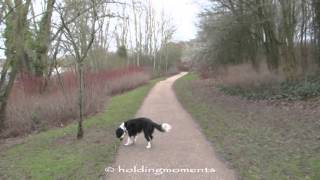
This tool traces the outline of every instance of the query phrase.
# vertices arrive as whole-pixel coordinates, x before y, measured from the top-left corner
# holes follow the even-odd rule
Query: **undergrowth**
[[[234,85],[236,86],[229,85],[225,85],[221,84],[217,86],[221,91],[229,95],[241,96],[247,99],[254,100],[284,100],[291,101],[302,100],[306,100],[320,96],[320,78],[316,76],[310,76],[302,80],[299,80],[291,82],[287,81],[277,83],[261,84],[254,86],[245,86],[247,87],[242,86]]]

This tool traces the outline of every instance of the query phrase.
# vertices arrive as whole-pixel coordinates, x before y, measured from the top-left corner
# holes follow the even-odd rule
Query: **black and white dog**
[[[147,141],[147,145],[146,147],[147,149],[151,148],[151,141],[153,138],[153,133],[155,128],[161,132],[169,132],[171,129],[171,125],[164,123],[160,125],[147,118],[135,118],[137,119],[132,119],[122,123],[119,128],[117,128],[116,133],[117,139],[118,137],[121,141],[127,133],[128,135],[127,144],[126,142],[125,146],[128,146],[135,143],[136,141],[137,135],[143,131],[145,137]]]

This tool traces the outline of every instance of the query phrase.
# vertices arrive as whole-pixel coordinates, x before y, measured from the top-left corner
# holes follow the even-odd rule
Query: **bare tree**
[[[136,61],[136,65],[139,66],[140,66],[141,48],[141,23],[138,22],[140,22],[139,19],[141,19],[141,13],[137,4],[136,0],[132,0],[132,6],[134,21],[134,33],[135,41]],[[139,32],[140,29],[140,34]]]
[[[97,29],[96,25],[99,18],[97,10],[97,6],[99,5],[99,1],[94,0],[82,1],[81,2],[69,0],[64,8],[64,10],[61,7],[59,12],[65,38],[67,39],[67,41],[71,46],[70,51],[76,60],[78,76],[79,84],[78,100],[79,112],[78,130],[77,137],[79,139],[83,138],[84,133],[83,129],[84,109],[84,62],[93,43],[96,35]],[[69,20],[71,14],[76,14],[80,12],[83,8],[87,8],[90,7],[90,9],[87,13],[80,16],[72,22],[67,24]]]
[[[168,65],[169,61],[168,56],[168,44],[172,38],[176,30],[174,25],[170,22],[170,18],[166,17],[166,16],[163,10],[162,12],[160,25],[161,43],[161,48],[162,50],[160,56],[160,64],[163,59],[165,64],[164,69],[166,73],[168,70]],[[164,57],[164,59],[161,58]]]

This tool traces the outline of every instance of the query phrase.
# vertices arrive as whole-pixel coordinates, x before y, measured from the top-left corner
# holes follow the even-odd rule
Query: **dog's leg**
[[[149,149],[151,148],[151,140],[152,140],[147,132],[145,130],[144,134],[147,141],[148,142],[146,148]]]
[[[125,146],[129,146],[129,145],[133,144],[132,137],[129,137],[128,135],[127,144],[126,142]]]
[[[150,133],[146,130],[144,130],[144,135],[148,143],[146,147],[148,149],[152,148],[151,147],[151,142]]]
[[[149,149],[151,148],[151,142],[153,138],[153,136],[151,134],[149,137],[148,143],[146,148]]]
[[[136,143],[137,139],[137,135],[135,136],[134,137],[134,143]]]
[[[148,141],[146,148],[149,149],[153,146],[151,146],[151,141]]]

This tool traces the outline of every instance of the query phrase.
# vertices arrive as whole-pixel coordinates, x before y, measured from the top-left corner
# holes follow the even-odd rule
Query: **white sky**
[[[197,17],[201,10],[200,6],[196,2],[196,0],[153,0],[153,2],[155,6],[156,11],[161,12],[161,11],[163,7],[165,11],[172,19],[173,24],[176,26],[177,30],[174,36],[174,40],[179,41],[184,40],[182,41],[186,41],[195,38],[197,31],[196,22],[197,24]]]

